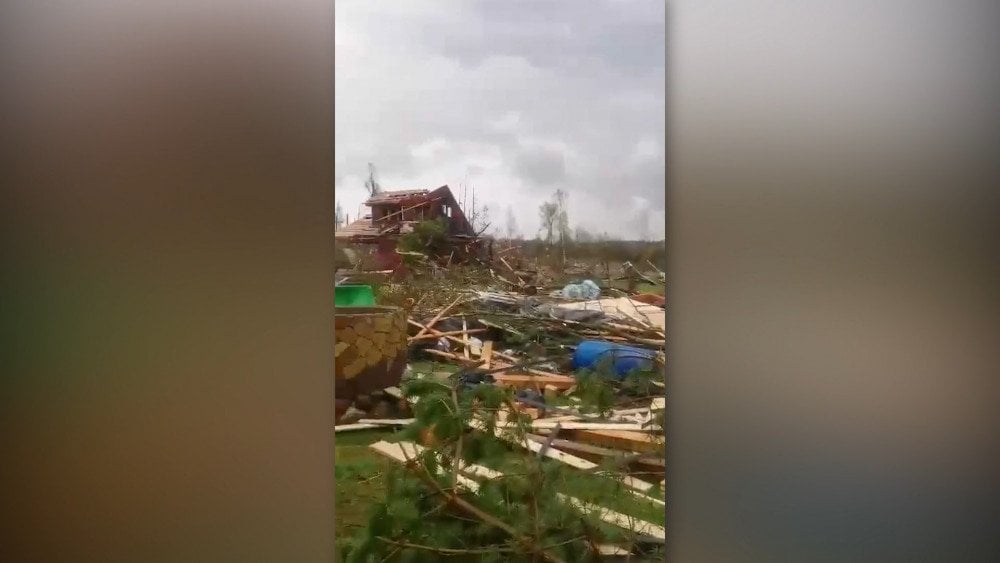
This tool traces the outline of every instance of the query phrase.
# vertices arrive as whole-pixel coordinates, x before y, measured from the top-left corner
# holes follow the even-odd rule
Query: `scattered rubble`
[[[481,245],[446,186],[433,191],[394,192],[368,200],[373,213],[337,233],[338,240],[390,246],[421,220],[443,216],[450,218],[448,241],[462,250],[445,255],[429,253],[405,266],[395,245],[396,259],[379,258],[369,271],[355,265],[338,273],[338,280],[376,284],[381,306],[398,306],[408,313],[406,339],[408,364],[397,385],[356,397],[335,426],[337,434],[355,430],[420,428],[419,395],[406,391],[416,382],[434,382],[454,396],[486,387],[510,392],[510,402],[488,412],[474,406],[449,455],[441,453],[448,442],[434,430],[433,421],[411,440],[372,444],[373,450],[414,470],[411,462],[427,449],[461,459],[464,432],[490,433],[520,455],[555,461],[574,473],[611,476],[632,495],[663,507],[665,462],[663,436],[665,341],[665,301],[661,295],[636,291],[637,283],[665,286],[665,274],[650,263],[653,272],[643,272],[626,261],[619,279],[572,278],[572,265],[559,273],[519,257],[516,247],[494,248],[486,255],[468,248]],[[632,533],[628,542],[593,544],[593,552],[627,554],[645,543],[664,542],[665,528],[559,492],[558,501]],[[456,462],[450,477],[466,491],[478,491],[483,481],[499,477],[495,469]],[[528,537],[525,549],[537,551],[541,559],[560,560]],[[613,287],[612,281],[628,280],[626,291]],[[436,476],[417,475],[431,487]],[[596,269],[581,265],[577,272]],[[401,278],[397,268],[407,269]]]

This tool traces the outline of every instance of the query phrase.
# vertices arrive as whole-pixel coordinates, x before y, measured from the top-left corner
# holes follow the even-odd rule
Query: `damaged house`
[[[447,184],[434,190],[397,190],[378,193],[367,200],[364,205],[370,209],[369,213],[335,232],[335,240],[339,243],[373,245],[377,247],[376,255],[381,268],[396,269],[401,265],[401,256],[395,251],[400,235],[411,232],[416,224],[426,220],[443,219],[447,230],[447,242],[454,247],[456,260],[477,255],[483,250],[483,240],[479,237],[449,188]]]

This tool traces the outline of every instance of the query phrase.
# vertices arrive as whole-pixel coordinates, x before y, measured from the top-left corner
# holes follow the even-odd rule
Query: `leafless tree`
[[[383,190],[377,180],[377,176],[375,167],[373,163],[368,163],[368,167],[369,173],[368,178],[365,183],[365,186],[370,196],[374,196]]]
[[[557,217],[559,210],[557,204],[553,202],[543,202],[539,208],[539,216],[541,223],[541,229],[545,234],[545,242],[550,245],[553,241],[557,221]]]
[[[545,239],[546,243],[551,244],[557,240],[564,245],[567,239],[571,238],[572,234],[569,226],[568,215],[566,209],[566,193],[559,189],[554,193],[552,201],[544,202],[539,208],[539,215],[542,225],[541,229],[545,234]]]
[[[474,185],[471,190],[471,205],[466,205],[469,193],[469,187],[463,183],[459,186],[462,191],[461,201],[459,203],[470,225],[477,236],[484,234],[490,229],[491,225],[489,218],[489,205],[484,205],[481,207],[477,206],[476,197],[476,190]]]

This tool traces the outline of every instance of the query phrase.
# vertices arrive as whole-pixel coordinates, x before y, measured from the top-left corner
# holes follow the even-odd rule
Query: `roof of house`
[[[381,192],[369,198],[364,204],[369,206],[387,203],[400,203],[405,200],[416,199],[414,200],[427,199],[423,197],[430,193],[425,189],[419,189],[417,190],[397,190]]]
[[[349,239],[357,237],[374,237],[379,235],[379,231],[372,223],[371,216],[369,215],[343,226],[335,232],[335,239]]]
[[[474,235],[472,227],[448,186],[444,185],[432,191],[428,190],[397,190],[381,192],[369,198],[364,204],[369,207],[388,204],[404,208],[442,200],[451,207],[451,221],[457,225],[458,234]],[[376,237],[383,233],[373,223],[371,215],[367,215],[335,231],[335,239],[348,239]]]

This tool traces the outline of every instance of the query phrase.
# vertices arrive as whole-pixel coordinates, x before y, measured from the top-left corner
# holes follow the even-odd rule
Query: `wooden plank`
[[[444,308],[430,321],[424,326],[423,325],[421,329],[415,337],[419,337],[423,335],[427,332],[432,329],[433,325],[444,316],[444,314],[456,305],[462,300],[462,296],[456,298],[453,302]]]
[[[413,418],[406,419],[360,419],[358,423],[382,426],[405,426],[413,423],[417,419]]]
[[[498,432],[497,437],[509,443],[528,450],[534,453],[543,455],[584,471],[592,471],[599,469],[599,465],[582,458],[569,454],[553,448],[544,448],[543,444],[531,440],[519,441],[508,435]],[[654,487],[650,483],[625,475],[622,482],[627,486],[644,492]],[[469,420],[469,426],[480,431],[486,431],[486,423],[477,419]]]
[[[600,519],[615,526],[659,539],[665,539],[665,532],[663,528],[642,520],[582,501],[576,498],[557,492],[557,497],[562,501],[575,508],[582,511],[596,513]],[[399,463],[405,464],[419,457],[424,450],[421,446],[408,442],[391,443],[384,441],[379,441],[368,446],[373,450],[382,455]],[[480,487],[478,482],[465,476],[470,475],[485,479],[495,479],[502,478],[504,474],[481,465],[475,464],[465,464],[460,467],[460,473],[457,477],[458,486],[477,493]],[[443,474],[443,468],[438,468],[438,475]]]
[[[468,333],[468,328],[467,321],[465,317],[462,318],[463,355],[466,360],[470,360],[470,343]]]
[[[661,499],[650,496],[639,492],[633,489],[627,489],[630,493],[639,498],[665,507],[665,501]]]
[[[585,503],[579,499],[561,493],[557,493],[558,498],[573,507],[588,512],[598,512],[598,517],[604,521],[622,528],[661,539],[665,539],[665,531],[661,534],[659,533],[662,528],[642,520],[591,504]],[[460,472],[484,479],[498,479],[504,477],[504,473],[478,464],[465,464],[460,467]],[[411,443],[412,449],[406,453],[412,458],[422,451],[419,446]],[[632,492],[640,497],[654,502],[658,500],[635,491]],[[478,491],[478,482],[473,485],[466,484],[471,490]],[[386,442],[380,442],[380,444],[393,445]],[[404,441],[399,444],[409,444]]]
[[[400,463],[406,464],[410,460],[414,460],[422,453],[423,449],[421,446],[408,442],[403,442],[391,443],[384,441],[380,441],[369,445],[371,449],[382,455]],[[463,487],[474,492],[479,490],[479,484],[473,480],[460,474],[457,477],[458,484]],[[443,474],[443,471],[439,467],[438,474]]]
[[[335,433],[369,429],[373,429],[384,428],[384,426],[373,424],[354,423],[356,424],[337,425],[334,427]]]
[[[644,414],[648,412],[657,412],[665,409],[665,397],[658,397],[653,400],[649,406],[645,407],[639,407],[624,409],[614,409],[613,412],[616,415],[621,415]]]
[[[481,354],[480,359],[483,363],[483,369],[487,370],[491,370],[491,364],[493,352],[493,340],[488,341],[484,342]]]
[[[471,367],[478,367],[482,363],[478,360],[466,359],[464,357],[454,354],[434,349],[425,349],[424,352],[441,357],[446,358]]]
[[[632,456],[632,453],[564,439],[555,439],[551,441],[551,446],[586,459],[599,462],[607,458],[620,458]],[[665,471],[665,461],[661,458],[653,456],[644,455],[634,459],[629,463],[644,466],[658,472]],[[540,442],[545,442],[549,439],[541,435],[527,434],[528,438]]]
[[[562,462],[575,468],[587,471],[599,468],[597,464],[552,448],[548,448],[545,452],[546,457]],[[543,445],[539,443],[529,440],[525,442],[521,442],[500,432],[497,432],[497,437],[507,442],[529,450],[534,453],[540,453],[543,449]],[[470,427],[482,431],[486,431],[486,426],[484,422],[477,419],[469,420]],[[501,423],[497,422],[498,430]]]
[[[652,435],[640,432],[608,430],[571,430],[574,440],[596,444],[613,448],[653,454],[661,454],[664,450],[663,444],[658,442]]]
[[[575,421],[579,420],[584,417],[577,415],[560,415],[562,416],[547,417],[543,419],[539,419],[535,422],[554,422],[571,421]]]
[[[620,546],[609,544],[602,544],[597,546],[597,554],[604,557],[621,556],[625,556],[631,553],[629,549]]]
[[[540,390],[546,385],[552,385],[558,388],[567,389],[575,384],[575,379],[567,376],[550,376],[503,374],[496,374],[492,376],[498,384],[519,388],[532,387]]]
[[[558,498],[577,509],[586,512],[596,512],[599,518],[606,522],[627,530],[632,530],[638,533],[656,538],[665,541],[665,529],[660,526],[602,507],[589,503],[587,503],[561,493],[557,493]]]
[[[436,332],[417,337],[418,336],[410,337],[408,339],[408,343],[439,338],[444,337],[460,335],[467,333],[470,334],[476,334],[485,332],[489,329],[468,329],[465,331]]]
[[[532,421],[531,428],[537,430],[554,430],[557,426],[563,430],[590,430],[613,431],[631,431],[635,432],[654,431],[658,431],[659,427],[650,427],[644,428],[639,424],[617,423],[583,422],[568,421],[564,422],[536,421]],[[515,426],[512,422],[502,427],[511,427]]]

